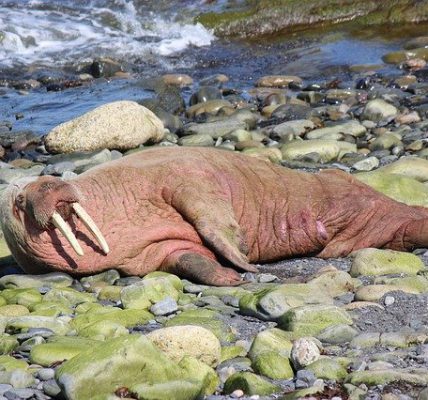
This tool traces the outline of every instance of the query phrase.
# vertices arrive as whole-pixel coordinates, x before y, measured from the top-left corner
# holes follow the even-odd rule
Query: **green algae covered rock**
[[[46,367],[55,363],[70,359],[75,356],[83,352],[85,352],[93,348],[98,342],[94,340],[72,336],[56,336],[49,338],[48,343],[39,344],[32,347],[30,354],[30,359],[32,363],[38,364]]]
[[[71,288],[54,288],[44,295],[43,301],[62,303],[66,305],[73,306],[83,303],[90,302],[95,302],[96,300],[95,295],[89,293],[79,292]]]
[[[55,333],[59,335],[63,335],[67,334],[70,330],[69,321],[69,317],[60,317],[56,318],[30,315],[24,315],[26,316],[14,317],[8,319],[6,329],[7,331],[20,332],[25,332],[32,328],[46,328],[51,330]]]
[[[261,290],[255,293],[251,293],[243,296],[239,303],[241,314],[253,316],[263,320],[276,320],[289,310],[296,307],[308,304],[317,304],[321,303],[328,304],[333,304],[333,298],[322,292],[316,284],[312,286],[307,284],[283,284],[270,288]]]
[[[217,374],[214,369],[210,367],[205,363],[193,357],[186,356],[179,362],[179,366],[185,371],[186,375],[199,382],[202,382],[203,390],[203,395],[209,395],[214,393],[220,382],[220,380]]]
[[[245,357],[247,353],[247,351],[244,347],[237,345],[231,345],[229,346],[223,346],[221,349],[221,353],[220,362],[238,357]]]
[[[272,384],[266,380],[250,372],[237,372],[229,377],[226,381],[224,385],[224,393],[229,394],[238,389],[242,390],[245,394],[250,396],[255,395],[268,395],[282,391],[280,387]]]
[[[347,376],[346,381],[355,385],[365,384],[370,386],[373,385],[385,385],[394,382],[404,382],[413,385],[418,385],[423,386],[428,384],[428,370],[421,368],[419,369],[404,370],[396,369],[372,370],[358,371],[352,372]]]
[[[108,320],[101,320],[85,326],[79,330],[79,336],[88,338],[96,340],[104,340],[121,336],[128,335],[129,333],[128,329],[122,325],[112,321]]]
[[[188,325],[186,326],[172,326],[155,330],[146,335],[151,341],[171,359],[178,362],[185,356],[191,356],[211,366],[215,367],[219,362],[221,355],[221,347],[218,338],[209,330],[200,326]]]
[[[188,377],[186,371],[177,364],[170,360],[143,335],[129,335],[122,337],[108,340],[99,344],[67,361],[56,370],[56,379],[63,393],[68,400],[102,399],[114,393],[118,388],[127,387],[140,393],[144,398],[144,389],[148,389],[148,396],[155,390],[160,394],[160,384],[165,384],[164,388],[166,392],[164,397],[146,397],[150,399],[160,398],[165,399],[172,397],[165,397],[171,394],[173,389],[178,390],[182,388],[189,400],[197,398],[203,391],[203,382]],[[188,386],[185,382],[191,382]],[[200,386],[195,388],[194,384]]]
[[[43,302],[33,305],[31,315],[34,315],[50,317],[55,317],[63,315],[72,315],[73,311],[70,306],[59,302],[59,303],[55,302],[43,301]]]
[[[264,353],[273,351],[282,356],[288,358],[290,355],[292,347],[292,339],[294,339],[290,333],[277,328],[271,328],[258,333],[254,339],[252,343],[251,347],[249,351],[249,356],[253,361],[260,355]]]
[[[286,330],[292,331],[301,336],[313,336],[329,326],[340,324],[352,325],[352,320],[347,312],[335,306],[325,305],[309,305],[307,306],[297,307],[292,309],[283,315],[279,320],[279,326]]]
[[[8,354],[12,351],[17,347],[19,343],[16,337],[4,334],[0,336],[0,355]]]
[[[347,293],[354,290],[354,282],[351,276],[347,272],[336,270],[332,270],[321,274],[308,282],[307,285],[315,290],[319,290],[320,292],[329,296],[334,297]]]
[[[15,389],[19,389],[26,388],[34,384],[35,382],[34,378],[32,374],[26,370],[18,369],[10,371],[0,371],[0,384],[8,384],[12,385]]]
[[[320,161],[324,163],[334,160],[339,160],[347,153],[355,153],[357,149],[355,144],[333,140],[315,139],[317,140],[298,141],[298,140],[287,143],[282,146],[281,150],[284,160],[291,161],[300,159],[310,153],[316,153],[320,156]]]
[[[258,373],[272,379],[291,379],[294,377],[294,373],[288,358],[281,355],[273,351],[265,352],[257,356],[253,362],[252,365],[253,370]]]
[[[387,174],[392,174],[412,178],[420,182],[424,182],[428,181],[428,160],[422,158],[416,157],[403,157],[398,160],[390,164],[383,166],[376,171],[381,172]]]
[[[19,360],[11,356],[7,355],[3,355],[1,356],[0,357],[0,370],[3,371],[12,371],[18,369],[25,370],[28,368],[28,364],[23,360]]]
[[[407,275],[414,275],[425,269],[424,264],[420,258],[414,254],[390,250],[383,250],[371,248],[363,249],[353,253],[354,257],[350,272],[353,277],[368,275],[381,275],[403,273]]]
[[[112,269],[100,273],[85,277],[81,277],[80,281],[84,287],[89,287],[94,283],[98,282],[102,282],[107,284],[112,285],[119,279],[120,279],[120,275],[118,271],[113,269]]]
[[[104,321],[109,321],[123,326],[129,328],[137,325],[144,324],[153,318],[152,314],[145,310],[124,310],[112,307],[113,308],[108,308],[99,312],[88,312],[84,314],[77,315],[71,322],[71,326],[79,332],[97,322]]]
[[[18,288],[29,288],[52,287],[67,287],[71,285],[73,281],[73,278],[67,274],[58,272],[55,272],[42,275],[12,274],[4,276],[0,279],[0,288],[5,288],[9,289]]]
[[[178,380],[173,380],[165,382],[152,384],[148,383],[139,384],[132,386],[131,391],[137,394],[139,400],[188,400],[200,398],[201,390],[201,385],[197,382]]]
[[[125,309],[148,309],[151,305],[160,301],[168,297],[170,297],[177,301],[178,300],[180,291],[174,286],[174,282],[171,277],[161,276],[156,276],[150,278],[144,279],[137,283],[124,287],[121,292],[121,300]]]
[[[347,371],[340,363],[335,360],[331,358],[326,357],[322,357],[314,362],[308,365],[305,369],[312,371],[317,378],[328,380],[343,381],[347,375]]]
[[[8,304],[10,305],[5,305],[1,307],[0,308],[0,316],[7,317],[14,317],[26,315],[30,313],[30,312],[27,307],[17,304]]]
[[[42,301],[42,296],[37,289],[30,288],[28,289],[6,289],[1,292],[1,296],[6,300],[7,304],[19,304],[31,309],[32,306]]]
[[[195,309],[193,310],[187,310],[170,319],[165,323],[165,327],[181,325],[193,325],[200,326],[209,330],[221,341],[226,342],[232,341],[235,337],[230,327],[226,325],[222,319],[220,314],[214,311],[206,309]]]
[[[428,207],[428,187],[422,183],[410,177],[388,173],[378,170],[370,172],[364,172],[352,175],[359,180],[370,186],[374,189],[400,202],[413,206],[424,206]]]

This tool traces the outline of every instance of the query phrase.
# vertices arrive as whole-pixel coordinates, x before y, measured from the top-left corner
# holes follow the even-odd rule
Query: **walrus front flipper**
[[[217,261],[196,253],[181,252],[178,254],[173,254],[165,260],[162,270],[190,280],[208,285],[219,286],[236,286],[245,283],[241,278],[238,272],[230,268],[222,267]]]
[[[217,193],[202,190],[187,186],[182,188],[173,196],[172,205],[182,216],[186,220],[193,226],[206,244],[219,256],[230,262],[234,265],[246,271],[257,272],[256,268],[248,263],[247,253],[248,249],[240,227],[237,222],[231,204]]]

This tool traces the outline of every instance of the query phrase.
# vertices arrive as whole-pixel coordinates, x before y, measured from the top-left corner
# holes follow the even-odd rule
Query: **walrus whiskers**
[[[110,252],[109,247],[103,235],[95,223],[89,215],[79,203],[73,203],[72,206],[74,210],[83,223],[89,231],[93,234],[104,253],[107,254]]]
[[[82,249],[71,229],[69,225],[67,223],[61,216],[58,212],[54,212],[52,216],[52,222],[55,227],[60,231],[69,242],[72,247],[79,256],[83,256],[84,254]]]

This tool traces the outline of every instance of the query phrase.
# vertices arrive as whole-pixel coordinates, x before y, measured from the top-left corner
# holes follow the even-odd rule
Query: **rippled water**
[[[134,0],[105,0],[77,1],[68,0],[32,1],[14,0],[0,6],[0,29],[2,36],[0,51],[1,64],[6,65],[37,63],[41,64],[73,62],[79,60],[91,59],[95,53],[98,56],[108,56],[116,58],[140,59],[152,54],[167,56],[185,49],[190,46],[208,46],[215,39],[213,34],[201,25],[193,23],[194,1],[170,2],[168,10],[162,6],[163,2],[150,2]]]

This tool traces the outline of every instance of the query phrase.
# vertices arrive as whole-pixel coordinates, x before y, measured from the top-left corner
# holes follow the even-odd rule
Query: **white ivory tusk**
[[[61,232],[68,241],[74,250],[79,256],[83,256],[83,251],[81,247],[67,222],[62,218],[58,212],[54,212],[52,216],[52,222],[55,227]]]
[[[104,253],[108,254],[110,250],[106,240],[100,230],[92,219],[89,215],[79,203],[73,203],[72,206],[74,210],[83,223],[89,231],[93,234]]]

